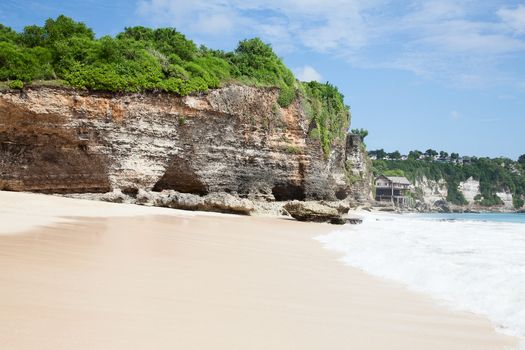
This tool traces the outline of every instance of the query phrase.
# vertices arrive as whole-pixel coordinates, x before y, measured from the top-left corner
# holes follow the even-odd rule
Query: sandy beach
[[[517,345],[516,339],[496,333],[489,320],[470,314],[450,311],[424,295],[411,293],[402,285],[376,278],[342,264],[337,253],[326,250],[313,238],[334,229],[332,225],[303,223],[281,218],[249,217],[189,212],[86,201],[30,194],[0,192],[0,349],[7,349],[270,349],[371,349],[480,350],[511,349]]]

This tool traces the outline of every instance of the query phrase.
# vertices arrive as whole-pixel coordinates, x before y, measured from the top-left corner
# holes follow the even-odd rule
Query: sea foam
[[[407,215],[367,214],[362,225],[347,225],[332,233],[316,237],[326,248],[343,253],[343,262],[377,276],[401,282],[412,290],[426,293],[455,309],[468,311],[487,316],[494,323],[496,328],[505,333],[525,338],[525,223],[510,223],[485,221],[439,220]]]

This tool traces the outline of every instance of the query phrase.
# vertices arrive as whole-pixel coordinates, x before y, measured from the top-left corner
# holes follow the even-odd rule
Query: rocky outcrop
[[[463,182],[460,182],[459,187],[459,189],[463,194],[465,198],[468,203],[474,203],[475,200],[478,195],[481,195],[480,188],[480,183],[478,180],[474,180],[471,176],[470,178]]]
[[[186,193],[181,193],[169,190],[153,196],[151,204],[155,206],[166,207],[177,209],[190,210],[206,211],[237,214],[248,215],[254,211],[254,205],[252,201],[234,196],[226,193],[214,193],[202,196]]]
[[[364,145],[359,135],[349,134],[346,139],[346,143],[345,174],[347,182],[351,184],[349,196],[352,200],[358,204],[370,203],[374,200],[373,195],[374,177],[372,171],[372,165],[367,153]]]
[[[334,143],[330,155],[325,156],[318,141],[307,136],[312,126],[299,99],[286,109],[277,105],[278,89],[231,85],[205,94],[182,97],[161,93],[133,94],[97,93],[53,88],[27,88],[21,91],[0,91],[0,189],[61,193],[79,193],[110,192],[107,199],[120,198],[119,190],[125,195],[136,195],[141,191],[172,191],[180,193],[169,200],[175,206],[184,206],[186,201],[182,194],[191,194],[206,198],[216,193],[230,194],[234,197],[270,201],[340,199],[349,197],[365,200],[371,196],[367,180],[355,186],[348,182],[348,159],[352,162],[351,171],[356,177],[368,176],[363,150],[352,141]],[[209,205],[203,202],[189,207],[201,207]]]
[[[200,196],[196,194],[182,193],[171,190],[164,190],[160,192],[140,190],[135,194],[127,194],[118,189],[111,192],[105,193],[65,194],[65,196],[78,199],[97,200],[118,203],[122,203],[162,207],[185,210],[198,211],[204,211],[226,213],[245,215],[249,215],[258,209],[254,201],[229,194],[221,192]],[[275,209],[281,209],[284,203],[281,203]],[[281,213],[277,212],[273,215],[278,215]],[[277,204],[275,201],[271,204]]]
[[[434,205],[434,203],[442,201],[446,201],[447,195],[448,195],[447,184],[444,179],[440,179],[439,181],[431,180],[424,176],[417,179],[414,185],[416,192],[421,200],[425,203],[429,205]]]
[[[284,209],[294,218],[299,221],[324,222],[328,222],[334,224],[344,224],[345,221],[340,213],[335,208],[315,202],[307,202],[293,201],[284,205]]]
[[[502,191],[496,193],[497,196],[499,197],[503,204],[502,203],[503,208],[508,209],[513,209],[514,207],[513,200],[513,196],[511,192],[508,189],[504,188],[506,189],[502,189]]]

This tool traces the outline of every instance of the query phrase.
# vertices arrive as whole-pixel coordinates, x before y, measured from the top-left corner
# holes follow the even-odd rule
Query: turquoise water
[[[473,221],[498,222],[521,223],[525,223],[525,213],[432,213],[430,214],[417,214],[414,216],[418,217],[431,219],[444,220]]]

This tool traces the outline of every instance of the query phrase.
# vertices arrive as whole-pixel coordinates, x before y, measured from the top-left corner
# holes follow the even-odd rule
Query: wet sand
[[[122,213],[112,204],[0,192],[1,217],[0,240],[0,349],[333,349],[444,349],[502,349],[516,346],[516,339],[496,333],[489,321],[474,315],[449,311],[425,296],[408,292],[403,286],[378,279],[341,264],[336,253],[325,250],[312,237],[334,229],[330,225],[300,223],[287,219],[242,217],[188,213],[154,208],[131,208]],[[26,209],[28,221],[42,203],[47,203],[35,222],[45,226],[14,234],[8,234],[22,229],[16,223]],[[56,219],[57,215],[92,216],[103,211],[106,217],[86,217],[65,221]]]

